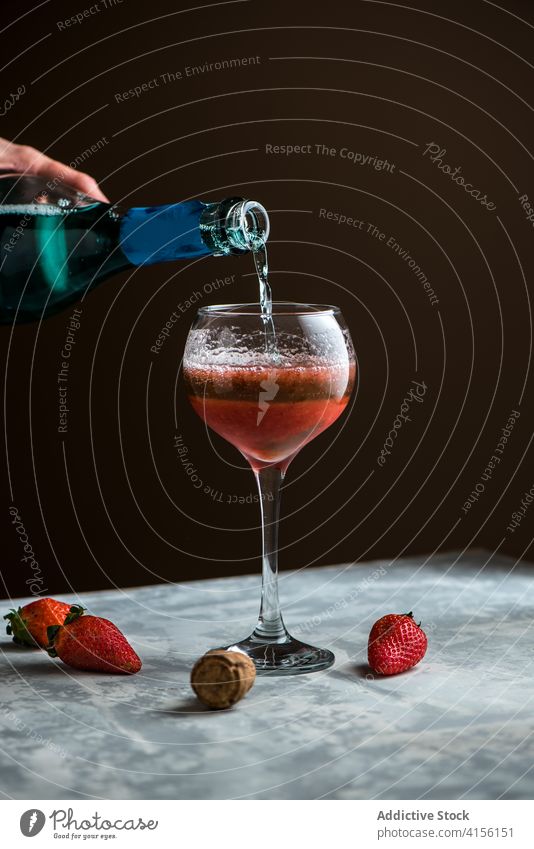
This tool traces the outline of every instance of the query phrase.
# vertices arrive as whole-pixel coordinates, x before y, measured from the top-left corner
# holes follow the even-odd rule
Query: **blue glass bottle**
[[[195,200],[150,207],[138,207],[122,210],[118,206],[98,202],[61,183],[47,184],[40,178],[10,174],[0,177],[0,323],[38,320],[68,307],[88,290],[118,272],[137,266],[199,257],[210,254],[217,256],[243,253],[261,248],[267,239],[269,231],[268,214],[260,204],[238,198],[231,198],[212,203]]]

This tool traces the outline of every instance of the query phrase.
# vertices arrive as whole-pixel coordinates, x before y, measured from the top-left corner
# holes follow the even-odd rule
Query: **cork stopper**
[[[245,696],[255,682],[256,670],[253,661],[245,654],[240,652],[219,650],[212,650],[199,659],[194,666],[191,673],[191,686],[199,700],[207,706],[213,709],[222,709],[229,708]]]

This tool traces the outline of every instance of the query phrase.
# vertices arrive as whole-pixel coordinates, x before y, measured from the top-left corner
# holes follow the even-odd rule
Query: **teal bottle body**
[[[36,321],[63,310],[79,299],[90,289],[116,273],[133,267],[177,260],[189,260],[210,254],[221,255],[252,251],[255,237],[267,238],[269,225],[262,221],[263,206],[234,197],[214,204],[196,200],[160,206],[131,208],[123,212],[117,207],[85,198],[80,205],[60,198],[51,203],[47,192],[33,195],[34,202],[17,204],[4,197],[0,207],[0,323]]]

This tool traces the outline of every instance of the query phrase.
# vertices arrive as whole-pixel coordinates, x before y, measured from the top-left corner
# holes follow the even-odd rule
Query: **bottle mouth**
[[[267,211],[259,202],[251,200],[244,200],[236,203],[228,209],[225,224],[229,239],[234,248],[256,251],[264,247],[270,232],[270,223]]]

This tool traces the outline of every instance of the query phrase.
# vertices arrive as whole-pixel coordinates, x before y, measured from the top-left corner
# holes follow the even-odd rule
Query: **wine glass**
[[[262,593],[258,624],[249,637],[225,648],[244,652],[252,658],[259,674],[294,674],[318,671],[330,667],[335,659],[331,651],[304,644],[287,633],[281,614],[278,593],[277,543],[281,484],[290,463],[300,449],[332,424],[347,406],[355,379],[355,355],[349,332],[338,308],[331,306],[274,302],[271,317],[267,319],[259,304],[216,305],[201,308],[189,333],[183,360],[184,377],[188,396],[193,408],[209,427],[240,450],[251,466],[258,484],[262,521]]]

